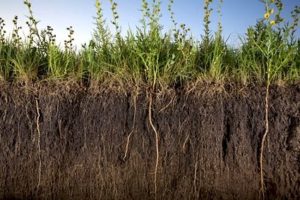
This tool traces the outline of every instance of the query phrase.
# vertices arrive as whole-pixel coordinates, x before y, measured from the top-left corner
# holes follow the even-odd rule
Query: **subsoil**
[[[130,87],[100,86],[96,88],[86,88],[74,85],[54,84],[40,84],[25,87],[14,84],[0,84],[0,199],[174,199],[261,199],[259,157],[261,142],[265,129],[265,88],[261,86],[249,86],[204,84],[193,87],[172,88],[153,93],[145,88]],[[286,86],[272,86],[270,92],[270,110],[269,117],[270,129],[265,146],[263,167],[265,188],[264,199],[300,199],[300,85],[288,85]],[[150,123],[150,117],[158,134],[159,161],[157,168],[157,182],[154,181],[157,154],[155,133]],[[152,100],[151,115],[149,115],[149,104]],[[127,140],[128,150],[125,157]]]

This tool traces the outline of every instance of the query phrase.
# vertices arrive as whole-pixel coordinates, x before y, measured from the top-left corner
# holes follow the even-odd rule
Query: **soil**
[[[1,84],[0,89],[0,199],[174,199],[261,199],[259,157],[262,137],[265,131],[264,108],[265,88],[260,86],[244,87],[233,85],[218,86],[209,84],[186,88],[166,89],[150,95],[148,90],[142,88],[126,87],[122,89],[112,86],[86,89],[80,86],[56,84],[42,84],[24,87],[15,85]],[[300,85],[289,85],[287,86],[272,86],[270,100],[270,129],[265,146],[263,167],[266,190],[264,195],[265,199],[300,199]],[[155,183],[156,149],[155,133],[149,122],[149,104],[152,100],[151,119],[158,133],[159,157]],[[127,141],[129,141],[127,154],[125,155]]]

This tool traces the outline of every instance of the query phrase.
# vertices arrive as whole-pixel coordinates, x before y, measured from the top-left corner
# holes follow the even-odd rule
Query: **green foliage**
[[[167,6],[172,24],[172,28],[169,33],[164,33],[160,24],[161,12],[161,0],[141,0],[141,9],[142,13],[141,26],[137,27],[137,31],[128,30],[127,34],[122,35],[119,20],[117,0],[110,0],[112,16],[111,22],[115,30],[115,35],[110,31],[103,15],[102,0],[95,0],[96,13],[93,39],[79,49],[74,46],[74,36],[75,32],[72,26],[67,28],[67,36],[62,49],[57,43],[53,28],[48,26],[44,29],[38,29],[39,22],[34,16],[30,0],[25,0],[24,3],[28,11],[27,24],[28,34],[25,38],[21,38],[23,28],[19,26],[17,15],[13,20],[13,31],[11,35],[6,34],[4,20],[0,18],[0,79],[10,81],[37,81],[43,79],[54,79],[65,80],[74,79],[80,82],[88,81],[98,83],[112,78],[132,82],[138,84],[146,83],[154,89],[168,85],[176,85],[199,78],[207,79],[218,82],[233,79],[246,84],[253,82],[268,83],[279,80],[290,81],[298,81],[300,76],[300,40],[294,36],[299,26],[299,19],[300,9],[297,5],[291,14],[293,20],[289,25],[280,17],[284,6],[280,0],[264,0],[265,10],[264,19],[257,22],[255,26],[248,28],[245,37],[241,37],[242,43],[240,48],[234,49],[227,45],[222,36],[223,27],[221,21],[223,0],[218,0],[217,8],[213,8],[213,0],[204,0],[204,33],[200,42],[193,39],[190,35],[190,29],[185,24],[181,24],[176,21],[173,6],[177,1],[170,0]],[[219,16],[218,29],[214,34],[210,31],[211,16],[214,9]]]
[[[75,78],[77,76],[76,72],[78,72],[77,65],[77,56],[75,52],[71,50],[69,46],[63,51],[57,46],[53,44],[54,45],[49,45],[48,50],[48,74],[49,78],[54,79],[65,79],[69,77]]]
[[[273,3],[270,1],[265,1],[266,12],[263,20],[257,22],[256,26],[248,29],[241,51],[240,59],[240,72],[244,82],[246,81],[255,79],[268,84],[276,80],[292,80],[299,79],[299,66],[297,62],[296,63],[298,51],[297,43],[294,39],[294,35],[296,28],[298,25],[298,19],[295,14],[298,7],[295,7],[295,9],[292,13],[295,19],[292,25],[284,24],[284,19],[281,18],[280,14],[282,10],[282,2],[278,0]],[[277,12],[273,12],[276,7]]]

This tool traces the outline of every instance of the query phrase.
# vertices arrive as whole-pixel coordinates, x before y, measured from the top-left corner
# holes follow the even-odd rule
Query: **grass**
[[[99,83],[112,76],[120,80],[129,81],[138,84],[145,83],[154,88],[169,85],[176,85],[197,79],[203,79],[216,82],[237,81],[243,84],[259,83],[264,84],[279,81],[299,81],[300,69],[300,45],[299,38],[295,38],[295,32],[299,27],[299,17],[300,9],[297,5],[291,14],[293,21],[289,23],[285,22],[281,17],[283,6],[280,0],[265,0],[264,3],[266,11],[256,25],[249,27],[245,36],[241,36],[242,46],[237,49],[230,47],[222,37],[221,8],[223,1],[219,0],[217,9],[212,7],[212,0],[205,0],[203,25],[204,23],[204,34],[200,42],[189,36],[190,30],[185,24],[178,24],[173,9],[174,0],[169,0],[168,9],[173,28],[167,33],[163,33],[161,24],[159,23],[161,14],[161,0],[149,1],[141,0],[141,9],[143,14],[140,27],[134,32],[129,30],[125,36],[121,36],[121,27],[119,23],[118,5],[114,0],[110,0],[115,35],[110,31],[103,15],[102,4],[101,0],[95,0],[96,10],[94,36],[92,40],[85,44],[77,51],[74,47],[74,31],[72,27],[67,28],[68,36],[62,49],[57,43],[53,29],[49,26],[44,29],[38,30],[38,21],[35,17],[30,0],[25,0],[24,4],[28,9],[27,28],[29,32],[25,39],[20,36],[23,28],[18,25],[18,16],[13,19],[14,29],[9,36],[5,30],[5,21],[0,18],[0,79],[6,81],[19,81],[28,83],[43,80],[68,80],[73,79],[80,83],[86,81]],[[215,9],[219,16],[218,29],[216,33],[212,33],[210,29],[210,16]]]

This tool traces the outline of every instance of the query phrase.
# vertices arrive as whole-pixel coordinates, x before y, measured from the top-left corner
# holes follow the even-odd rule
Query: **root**
[[[38,152],[38,160],[39,164],[38,169],[38,180],[37,189],[39,189],[41,181],[41,150],[40,141],[41,137],[40,126],[39,122],[40,120],[40,111],[38,99],[35,100],[36,106],[36,111],[37,115],[36,120],[36,128],[38,136],[37,144]]]
[[[154,175],[154,179],[155,195],[155,199],[157,199],[157,176],[159,160],[159,136],[158,132],[155,127],[152,121],[152,103],[153,99],[152,98],[152,93],[150,93],[149,101],[149,105],[148,112],[149,123],[155,134],[155,138],[156,152],[156,161]]]
[[[267,87],[265,99],[265,132],[263,136],[261,144],[260,159],[259,158],[260,166],[260,190],[262,197],[262,199],[264,199],[265,187],[264,182],[263,165],[263,156],[265,143],[267,136],[269,132],[269,89],[270,85],[268,83]]]
[[[127,156],[129,149],[130,140],[133,133],[134,133],[136,120],[136,110],[137,110],[136,106],[137,108],[136,103],[137,95],[135,95],[133,99],[134,103],[134,110],[133,123],[131,131],[127,137],[126,148],[125,146],[125,151],[123,159],[124,162],[125,160],[127,157]]]
[[[159,113],[163,112],[165,110],[174,102],[175,98],[175,95],[166,106],[159,110]]]
[[[196,198],[197,190],[197,178],[198,164],[198,160],[195,164],[194,169],[194,178],[193,183],[195,196]]]
[[[189,139],[190,139],[190,135],[188,134],[186,137],[182,147],[182,151],[185,152],[186,148],[186,145]]]

